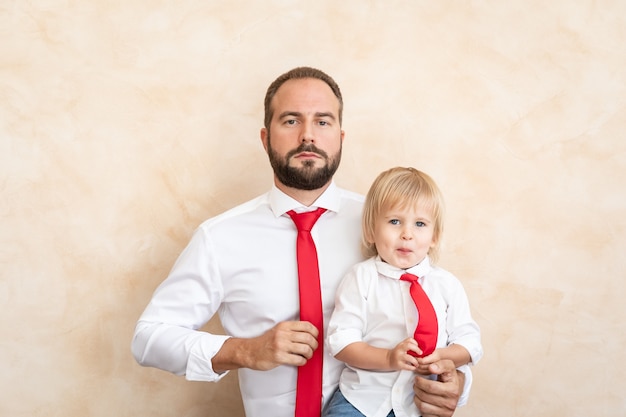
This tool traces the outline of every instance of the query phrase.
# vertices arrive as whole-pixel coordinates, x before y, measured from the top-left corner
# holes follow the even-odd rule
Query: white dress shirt
[[[333,183],[312,206],[307,208],[274,187],[268,193],[202,223],[176,262],[168,277],[157,289],[137,324],[132,344],[133,355],[140,364],[160,368],[196,381],[217,381],[226,374],[214,373],[211,360],[229,336],[209,334],[198,330],[217,312],[226,333],[231,336],[245,338],[259,336],[280,322],[299,319],[298,286],[296,255],[297,230],[293,222],[285,213],[290,210],[307,211],[320,207],[327,209],[311,230],[318,251],[325,329],[334,306],[334,296],[340,281],[352,265],[363,260],[360,251],[362,196],[339,188]],[[294,417],[297,366],[280,366],[270,371],[239,370],[239,382],[247,417]],[[323,400],[325,404],[336,389],[343,364],[325,351],[323,377]]]
[[[408,272],[419,277],[419,281],[434,307],[439,325],[437,348],[453,343],[464,346],[469,352],[474,365],[482,356],[479,327],[472,318],[467,297],[460,281],[449,272],[431,265],[427,256],[420,264],[405,271],[388,264],[375,257],[354,266],[341,283],[336,296],[335,308],[329,323],[327,338],[328,349],[334,356],[349,344],[362,341],[376,347],[391,349],[408,337],[412,337],[417,323],[418,313],[409,291],[410,282],[400,281],[401,274]],[[385,417],[393,409],[396,417],[421,416],[413,401],[413,380],[416,374],[410,371],[371,371],[347,366],[340,376],[340,389],[345,398],[365,415],[369,417]],[[467,382],[459,406],[467,402]]]

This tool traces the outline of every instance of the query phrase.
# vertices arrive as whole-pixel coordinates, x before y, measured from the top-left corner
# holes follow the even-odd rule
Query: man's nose
[[[309,123],[305,123],[302,130],[301,135],[301,142],[304,143],[308,143],[315,142],[315,137],[313,131],[313,126]]]

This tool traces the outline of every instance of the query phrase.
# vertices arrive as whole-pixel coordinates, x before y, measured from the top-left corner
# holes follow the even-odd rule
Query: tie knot
[[[401,280],[406,281],[413,283],[418,283],[418,277],[415,275],[408,273],[404,273],[400,278]]]
[[[305,231],[310,232],[316,222],[319,218],[327,209],[321,208],[317,209],[309,212],[297,213],[292,210],[287,213],[292,219],[296,226],[299,231]]]

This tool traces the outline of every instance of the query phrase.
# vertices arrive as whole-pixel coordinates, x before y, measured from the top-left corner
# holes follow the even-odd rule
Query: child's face
[[[420,263],[426,256],[430,248],[435,245],[434,236],[433,217],[429,211],[419,207],[406,206],[402,208],[396,207],[382,211],[375,222],[373,241],[380,256],[385,262],[402,269],[407,269]]]

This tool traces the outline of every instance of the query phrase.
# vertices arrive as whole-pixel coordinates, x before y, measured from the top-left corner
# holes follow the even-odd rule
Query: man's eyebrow
[[[301,112],[293,111],[285,111],[278,116],[279,120],[287,117],[300,117],[303,115]],[[335,115],[331,112],[319,112],[315,113],[315,118],[322,118],[326,117],[332,119],[332,120],[336,120],[336,119]]]
[[[294,111],[285,111],[278,116],[279,119],[281,119],[292,116],[295,117],[299,117],[303,114],[302,113]]]
[[[316,117],[321,118],[327,117],[333,120],[337,120],[336,119],[335,115],[331,112],[319,112],[315,114]]]

